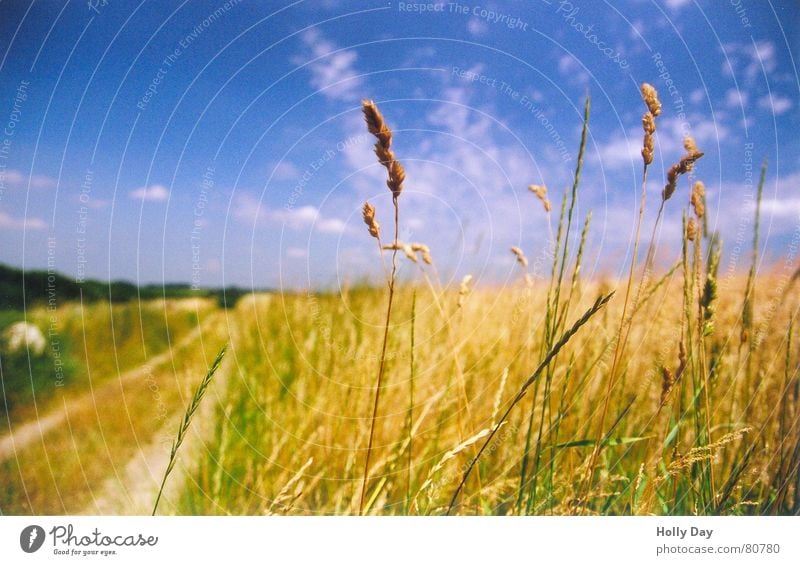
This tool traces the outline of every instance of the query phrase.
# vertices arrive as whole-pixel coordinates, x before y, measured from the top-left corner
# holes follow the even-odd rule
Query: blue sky
[[[710,227],[720,230],[727,249],[725,269],[747,268],[757,167],[765,158],[770,164],[764,194],[763,251],[775,263],[796,257],[800,223],[800,168],[797,3],[789,1],[528,1],[437,3],[341,1],[75,2],[0,2],[0,262],[31,268],[53,267],[74,277],[296,288],[330,286],[382,275],[374,244],[361,222],[359,207],[369,198],[386,230],[391,223],[390,196],[360,116],[360,99],[374,98],[395,131],[394,151],[408,172],[401,203],[401,239],[427,243],[446,278],[472,273],[479,281],[507,281],[519,276],[507,247],[519,244],[533,260],[544,255],[554,222],[525,187],[545,183],[555,204],[574,174],[584,97],[591,96],[592,116],[577,213],[593,212],[587,272],[617,276],[628,260],[641,186],[641,81],[657,87],[665,110],[659,118],[655,161],[648,180],[648,223],[654,218],[666,169],[682,155],[682,136],[689,132],[706,154],[694,172],[707,186]],[[658,245],[666,261],[674,255],[689,183],[685,179],[668,206]]]

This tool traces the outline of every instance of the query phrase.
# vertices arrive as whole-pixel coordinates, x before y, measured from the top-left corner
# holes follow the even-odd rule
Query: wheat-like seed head
[[[542,185],[529,185],[528,190],[534,194],[541,201],[546,212],[551,212],[551,203],[547,196],[547,190],[546,186]]]
[[[380,225],[375,216],[375,208],[369,202],[365,202],[362,209],[362,217],[365,224],[367,225],[369,234],[376,239],[379,238],[380,232]]]
[[[513,254],[514,254],[516,258],[518,263],[524,268],[528,268],[528,261],[522,249],[516,246],[512,246],[510,249]]]
[[[405,177],[405,172],[401,164],[397,161],[391,148],[392,138],[392,131],[386,124],[382,115],[372,100],[362,100],[362,109],[368,130],[377,140],[374,147],[374,151],[380,163],[387,169],[388,175],[387,185],[396,200],[402,190]]]
[[[651,114],[656,118],[661,112],[661,106],[656,89],[648,83],[643,83],[641,86],[641,92],[644,100]]]
[[[648,108],[648,112],[643,115],[642,122],[644,132],[643,147],[641,152],[645,167],[653,162],[654,149],[654,140],[653,135],[656,130],[655,119],[661,112],[661,105],[658,99],[656,89],[647,83],[643,83],[641,87],[642,96]]]
[[[420,243],[411,243],[411,249],[416,253],[420,253],[423,260],[427,265],[432,265],[432,258],[430,254],[430,250],[428,246],[424,244]]]
[[[689,218],[687,226],[687,239],[690,241],[694,241],[696,237],[698,232],[697,225],[694,218]]]
[[[698,150],[693,138],[687,136],[684,141],[684,146],[687,152],[680,160],[669,169],[667,176],[667,183],[662,192],[662,198],[665,202],[673,195],[677,187],[677,180],[680,175],[691,171],[696,161],[703,157],[704,153]]]
[[[693,207],[696,217],[699,219],[703,217],[705,213],[705,207],[704,203],[705,189],[704,185],[702,181],[696,181],[693,186],[692,193],[691,192],[690,202]]]
[[[383,246],[384,250],[398,251],[402,251],[410,261],[417,263],[417,258],[412,248],[412,246],[398,240],[391,244],[387,244]]]
[[[649,111],[642,116],[642,123],[644,132],[643,147],[641,152],[645,165],[651,164],[653,160],[654,150],[654,140],[653,135],[656,130],[654,115]]]

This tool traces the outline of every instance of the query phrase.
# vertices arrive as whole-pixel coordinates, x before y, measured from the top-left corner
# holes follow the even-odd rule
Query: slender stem
[[[374,439],[378,409],[385,368],[385,362],[389,333],[390,320],[395,288],[397,265],[397,243],[399,239],[399,209],[396,194],[393,199],[395,222],[395,228],[394,247],[392,257],[392,267],[388,290],[389,294],[384,329],[383,341],[375,393],[365,465],[359,504],[359,515],[363,514],[364,505],[369,475],[369,466]]]
[[[639,213],[636,226],[634,246],[626,289],[622,312],[619,325],[617,342],[608,381],[608,384],[602,407],[598,437],[603,433],[612,391],[614,386],[618,365],[627,339],[628,333],[623,337],[628,306],[631,294],[640,237],[640,233],[646,202],[646,187],[648,166],[645,162],[643,173]],[[593,481],[596,462],[601,447],[598,443],[592,451],[588,468],[585,488],[588,493]],[[647,277],[648,264],[655,234],[655,225],[648,252],[648,257],[642,279],[642,287]],[[634,301],[634,308],[641,289],[641,285]],[[663,202],[659,213],[659,218],[663,207]],[[584,489],[580,488],[579,494]]]
[[[415,384],[414,380],[415,376],[415,335],[416,313],[416,291],[414,291],[412,298],[410,341],[410,376],[409,399],[407,422],[408,432],[408,452],[407,475],[406,502],[406,513],[410,511],[411,495],[411,483],[413,452],[413,416],[414,404]]]

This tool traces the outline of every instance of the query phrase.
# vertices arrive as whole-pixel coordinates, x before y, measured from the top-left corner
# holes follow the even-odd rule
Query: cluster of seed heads
[[[644,133],[643,148],[641,153],[646,166],[652,163],[654,151],[654,140],[653,135],[656,130],[655,118],[661,113],[661,104],[658,98],[657,92],[654,87],[647,83],[643,83],[641,87],[642,96],[649,110],[643,114],[642,122]]]
[[[391,148],[392,140],[392,131],[386,124],[382,115],[372,100],[363,100],[362,109],[368,130],[377,140],[374,147],[375,154],[382,165],[387,169],[388,175],[387,185],[395,199],[401,194],[405,177],[405,172],[400,162],[396,160]]]
[[[516,246],[512,246],[510,249],[515,256],[518,263],[524,268],[528,268],[528,261],[522,249]]]
[[[430,250],[427,245],[420,243],[407,244],[399,240],[391,244],[384,245],[382,249],[393,251],[395,250],[403,252],[410,261],[417,263],[418,261],[416,253],[419,253],[424,263],[428,265],[432,265],[432,258],[430,254]]]
[[[691,137],[686,137],[684,141],[684,147],[687,153],[682,158],[669,169],[667,176],[667,183],[662,192],[662,198],[665,202],[673,195],[677,187],[677,181],[679,176],[691,171],[695,162],[701,158],[705,153],[699,151],[694,141]]]
[[[537,196],[537,198],[541,201],[546,212],[551,212],[551,203],[547,196],[547,188],[543,185],[529,185],[528,190]]]

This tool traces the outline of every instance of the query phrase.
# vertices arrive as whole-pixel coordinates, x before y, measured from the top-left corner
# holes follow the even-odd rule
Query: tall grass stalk
[[[562,200],[562,209],[559,224],[557,241],[553,256],[553,265],[551,278],[552,300],[549,291],[545,322],[545,338],[542,345],[543,349],[551,347],[562,320],[559,316],[559,310],[563,281],[569,257],[569,242],[586,146],[591,105],[591,100],[587,96],[584,107],[582,129],[577,161],[569,201],[569,207],[566,217],[566,226],[562,228],[564,219],[564,207],[567,199]],[[538,390],[538,385],[534,392],[526,439],[526,446],[520,474],[520,484],[517,499],[518,510],[521,509],[522,502],[527,484],[527,497],[526,514],[536,505],[536,495],[542,449],[542,438],[544,426],[545,413],[549,414],[552,431],[552,411],[550,407],[550,399],[553,370],[552,366],[548,365],[546,371],[543,395],[531,479],[527,475],[527,461],[534,422],[533,418]],[[565,312],[569,307],[572,292],[563,307]],[[554,284],[552,283],[557,269],[558,275]],[[563,242],[561,238],[563,228]]]
[[[364,100],[361,105],[368,131],[378,139],[374,146],[374,151],[380,163],[386,168],[388,179],[386,184],[392,194],[392,201],[394,213],[394,235],[391,272],[388,284],[388,301],[384,325],[383,338],[370,425],[370,429],[358,508],[359,515],[363,514],[369,475],[370,460],[372,452],[381,392],[383,384],[392,308],[395,291],[397,268],[397,253],[399,249],[399,211],[398,198],[402,191],[405,174],[403,167],[395,158],[391,149],[392,133],[379,110],[371,100]],[[379,226],[374,219],[374,208],[370,218],[367,205],[364,206],[364,221],[368,226],[370,234],[377,239],[379,238]]]
[[[162,480],[152,511],[152,515],[155,516],[167,479],[172,471],[177,460],[177,453],[185,438],[194,415],[197,410],[204,395],[221,363],[226,351],[226,347],[223,347],[218,354],[205,376],[196,389],[191,401],[185,412],[170,452],[169,462]]]
[[[573,325],[570,329],[566,331],[547,353],[530,377],[524,382],[516,396],[512,400],[504,413],[493,427],[491,431],[476,455],[467,467],[452,497],[446,514],[450,514],[457,501],[460,494],[478,460],[492,441],[500,427],[504,425],[513,409],[524,397],[530,387],[539,377],[561,350],[580,329],[585,324],[610,301],[615,293],[611,292],[605,296],[599,296],[595,302]]]

